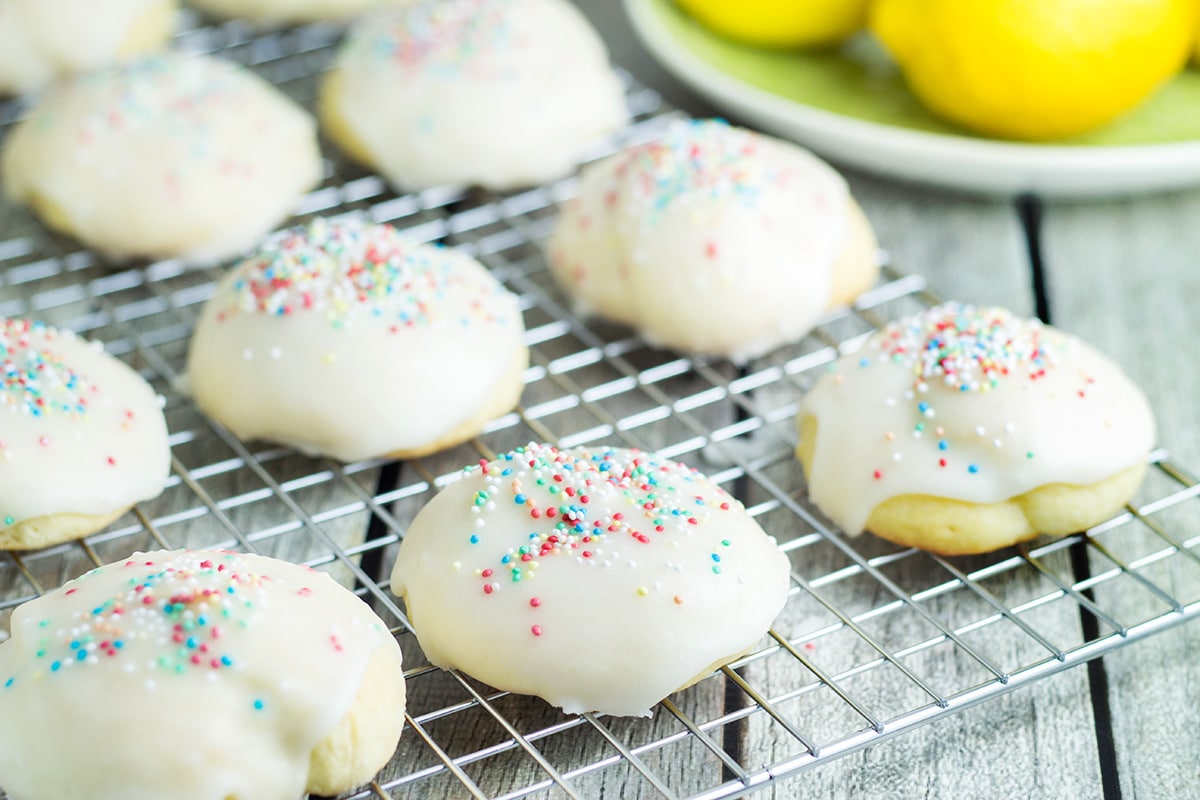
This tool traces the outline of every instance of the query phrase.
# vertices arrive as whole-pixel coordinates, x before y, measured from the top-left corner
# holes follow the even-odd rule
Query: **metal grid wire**
[[[792,451],[798,399],[831,361],[885,321],[935,303],[921,279],[887,270],[881,284],[799,342],[743,367],[652,349],[623,329],[573,318],[549,277],[539,246],[573,180],[505,196],[446,189],[397,196],[376,176],[342,161],[328,148],[327,179],[306,198],[301,215],[350,214],[392,223],[418,237],[461,247],[484,261],[522,300],[532,357],[521,405],[467,445],[414,461],[340,464],[264,444],[241,442],[204,416],[177,390],[191,328],[220,271],[187,271],[172,260],[113,271],[76,242],[51,234],[21,209],[0,205],[0,316],[33,316],[99,340],[142,373],[165,397],[174,468],[166,491],[96,536],[41,551],[0,555],[0,633],[14,607],[93,567],[144,548],[225,547],[291,559],[330,573],[365,598],[390,625],[405,652],[409,700],[405,731],[395,758],[358,797],[590,797],[619,790],[623,797],[736,797],[1087,660],[1200,614],[1200,484],[1160,453],[1139,496],[1122,515],[1080,536],[973,558],[943,558],[866,537],[844,538],[813,508]],[[465,464],[535,439],[559,444],[610,443],[656,451],[705,471],[744,502],[792,559],[789,604],[757,649],[696,685],[663,701],[649,720],[566,716],[535,699],[510,695],[428,666],[386,581],[398,542],[415,512]],[[192,27],[178,42],[185,50],[218,52],[250,66],[310,106],[317,74],[328,64],[340,31],[323,25],[267,34],[231,23]],[[670,114],[654,93],[629,82],[634,125],[594,155],[655,135]],[[0,107],[0,137],[21,111],[12,101]]]

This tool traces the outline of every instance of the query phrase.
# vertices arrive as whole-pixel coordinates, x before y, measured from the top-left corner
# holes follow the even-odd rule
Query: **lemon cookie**
[[[10,135],[2,157],[7,191],[14,199],[28,204],[50,225],[113,257],[179,258],[198,263],[216,261],[249,249],[268,230],[291,213],[303,193],[319,182],[322,169],[312,118],[269,84],[241,67],[216,58],[173,54],[158,56],[81,77],[50,90]]]
[[[660,139],[630,148],[583,169],[578,197],[565,204],[547,250],[555,279],[573,297],[579,313],[596,315],[634,326],[652,344],[744,361],[804,335],[833,306],[846,304],[873,283],[878,273],[874,235],[843,180],[832,168],[799,147],[715,120],[674,123]]]
[[[461,252],[412,241],[390,226],[319,220],[275,239],[229,272],[202,313],[190,349],[188,370],[190,386],[200,407],[243,439],[262,438],[286,443],[310,454],[322,454],[349,461],[376,456],[411,457],[454,445],[477,434],[488,421],[512,409],[521,393],[528,356],[518,301],[479,264]]]
[[[16,0],[0,0],[0,94],[35,90],[63,76],[100,68],[153,51],[164,44],[173,31],[176,8],[175,0]]]
[[[366,781],[391,758],[403,726],[405,697],[400,648],[381,620],[359,598],[324,574],[268,557],[217,551],[144,552],[97,569],[13,611],[10,638],[0,646],[0,786],[15,800],[73,796],[107,800],[169,797],[178,800],[293,800],[306,792],[334,796]]]
[[[568,174],[594,141],[619,129],[626,120],[622,85],[610,68],[605,47],[581,14],[565,0],[421,0],[403,7],[366,16],[355,25],[321,89],[320,114],[327,132],[352,157],[376,168],[395,185],[409,190],[438,185],[477,185],[499,190],[548,182]]]
[[[160,495],[168,476],[170,454],[160,398],[136,372],[103,351],[99,344],[86,341],[69,332],[24,319],[0,319],[0,549],[31,549],[85,536],[102,529],[136,503]]]
[[[691,684],[755,646],[783,606],[789,587],[789,561],[740,504],[696,470],[637,451],[603,447],[560,450],[548,445],[531,444],[471,467],[420,511],[403,538],[391,581],[392,590],[403,596],[423,651],[434,665],[457,668],[500,689],[536,695],[570,713],[593,711],[616,715],[648,715],[651,706],[675,690]]]
[[[1042,534],[1063,535],[1095,525],[1119,510],[1138,488],[1156,432],[1146,397],[1113,362],[1080,340],[1039,322],[1017,317],[1007,310],[949,303],[889,325],[869,338],[861,351],[842,357],[801,402],[799,456],[808,477],[810,498],[848,534],[865,529],[897,543],[947,554],[983,553]]]

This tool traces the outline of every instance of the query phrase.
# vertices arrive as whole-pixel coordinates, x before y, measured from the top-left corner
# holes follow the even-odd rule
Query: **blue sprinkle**
[[[718,553],[713,553],[712,552],[711,557],[714,562],[719,562],[721,561],[721,557]]]
[[[229,656],[225,655],[221,657],[220,662],[223,665],[228,667],[232,665],[232,660]]]
[[[865,357],[859,359],[859,367],[865,367],[869,366],[869,359]]]
[[[189,637],[186,642],[186,646],[190,649],[195,649],[198,643],[194,637]]]
[[[4,684],[5,688],[8,688],[12,686],[14,682],[14,678],[10,677]]]
[[[60,670],[61,666],[61,661],[54,661],[51,665],[51,671],[56,672]]]
[[[81,646],[79,641],[72,641],[70,644],[70,648],[73,650],[77,650]]]
[[[256,699],[253,704],[253,707],[257,710],[261,711],[265,707],[265,703],[260,699]]]
[[[926,412],[929,408],[928,403],[922,401],[918,403],[918,409],[922,414]]]
[[[168,603],[163,605],[163,612],[167,614],[171,614],[174,610],[174,606],[170,603]]]
[[[980,467],[976,464],[969,464],[968,469],[969,473],[973,474],[978,473]]]
[[[472,534],[469,539],[470,543],[472,544],[476,544],[479,542],[479,538],[477,534]]]
[[[514,502],[520,505],[525,504],[527,497],[523,494],[519,493],[514,496]]]
[[[115,649],[122,649],[124,645],[123,640],[114,640],[112,643],[112,647]]]
[[[945,440],[940,440],[938,443],[938,450],[944,451],[948,449],[948,442]]]

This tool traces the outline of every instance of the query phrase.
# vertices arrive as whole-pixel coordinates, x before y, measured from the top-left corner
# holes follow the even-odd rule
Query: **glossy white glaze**
[[[22,92],[38,88],[57,78],[81,71],[96,69],[130,56],[131,37],[137,40],[136,29],[148,17],[171,16],[176,11],[174,0],[19,0],[0,0],[0,92]],[[161,32],[163,40],[170,32],[165,25]]]
[[[309,453],[326,454],[348,461],[430,445],[491,405],[495,394],[517,392],[527,356],[517,298],[503,288],[484,267],[463,253],[406,239],[390,226],[319,221],[287,233],[229,271],[203,312],[191,344],[188,369],[191,389],[200,406],[242,438],[281,441]]]
[[[617,715],[647,715],[652,705],[711,667],[754,646],[783,606],[788,588],[788,560],[739,503],[695,470],[636,451],[604,448],[559,450],[533,444],[468,470],[424,507],[405,533],[391,580],[392,591],[403,596],[422,647],[432,664],[460,669],[498,688],[539,696],[570,713],[593,711]]]
[[[159,494],[167,481],[170,455],[160,398],[134,370],[104,352],[100,344],[86,341],[69,332],[21,319],[0,320],[0,530],[24,521],[59,514],[107,515]]]
[[[49,91],[9,136],[3,155],[7,193],[17,200],[36,204],[54,226],[66,228],[81,240],[113,256],[179,257],[192,262],[209,262],[243,252],[293,210],[302,193],[317,183],[322,171],[313,118],[279,91],[245,69],[214,57],[173,54],[154,57],[80,77]]]
[[[626,120],[622,85],[610,68],[605,47],[582,15],[565,0],[425,0],[363,18],[352,30],[334,68],[339,87],[334,103],[336,112],[383,174],[395,185],[411,189],[439,185],[480,185],[497,190],[542,183],[567,175],[594,141],[619,129]]]
[[[14,800],[79,797],[101,800],[217,800],[228,797],[293,800],[303,794],[312,749],[345,715],[369,660],[378,648],[398,645],[367,605],[326,575],[270,558],[213,551],[135,553],[127,560],[102,567],[18,608],[12,616],[12,638],[0,647],[0,783]]]
[[[716,121],[677,122],[658,140],[631,148],[583,169],[578,199],[567,203],[549,243],[550,262],[558,282],[572,295],[581,313],[593,313],[634,326],[653,344],[744,360],[805,334],[830,305],[833,269],[851,234],[846,183],[834,170],[799,147]]]

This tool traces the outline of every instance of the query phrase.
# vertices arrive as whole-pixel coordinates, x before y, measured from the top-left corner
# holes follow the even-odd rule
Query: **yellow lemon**
[[[676,0],[680,6],[707,27],[730,38],[756,45],[772,47],[794,47],[827,45],[836,43],[861,29],[865,25],[868,0]]]
[[[932,112],[975,131],[993,136],[1027,139],[1043,139],[1067,136],[1097,127],[1135,106],[1187,63],[1196,29],[1197,0],[874,0],[868,24],[896,60],[911,90]]]

